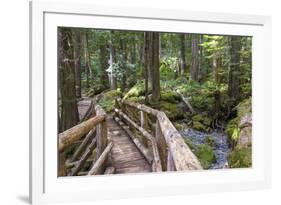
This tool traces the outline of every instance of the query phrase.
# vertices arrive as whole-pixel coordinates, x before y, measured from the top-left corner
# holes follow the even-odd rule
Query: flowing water
[[[206,144],[206,138],[209,137],[213,139],[214,141],[213,151],[214,151],[216,158],[216,162],[211,165],[210,169],[218,169],[227,167],[227,156],[230,150],[226,134],[222,132],[218,131],[214,131],[210,133],[207,133],[198,131],[191,129],[186,129],[182,131],[181,130],[181,135],[184,137],[189,139],[195,146],[199,146],[201,144]]]

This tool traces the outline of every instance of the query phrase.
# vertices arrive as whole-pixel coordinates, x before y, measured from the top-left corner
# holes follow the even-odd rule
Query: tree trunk
[[[59,29],[59,39],[58,43],[59,51],[59,79],[61,99],[61,115],[60,119],[61,125],[59,125],[62,131],[69,129],[75,125],[79,122],[79,118],[76,98],[75,81],[75,71],[73,51],[72,41],[72,33],[70,29]]]
[[[159,33],[157,32],[145,32],[144,45],[145,43],[145,56],[144,60],[145,76],[145,86],[146,100],[147,102],[148,85],[148,81],[152,82],[151,83],[152,89],[152,100],[154,103],[158,103],[160,98],[160,81],[159,60]]]
[[[145,32],[144,35],[144,50],[143,48],[144,52],[144,70],[145,86],[145,101],[148,102],[148,83],[149,77],[148,78],[149,73],[148,75],[150,68],[149,70],[150,64],[150,57],[149,53],[150,51],[149,42],[150,34],[149,32]]]
[[[191,39],[192,43],[191,52],[192,56],[190,70],[190,79],[194,81],[198,81],[198,75],[199,63],[198,46],[198,39],[197,34],[192,34]]]
[[[87,31],[84,31],[83,34],[83,40],[84,56],[85,65],[86,81],[86,88],[89,88],[90,86],[91,73],[90,60],[88,45],[88,35]]]
[[[125,87],[126,89],[127,77],[127,70],[126,65],[127,60],[126,43],[125,39],[122,36],[120,39],[120,44],[121,60],[121,67],[122,65],[121,69],[123,72],[122,78],[121,81],[121,90],[124,91]]]
[[[73,35],[74,35],[74,39],[73,43],[74,47],[75,71],[75,72],[76,96],[77,98],[81,98],[81,38],[80,31],[78,30],[74,30]]]
[[[202,76],[199,76],[199,74],[202,75],[203,57],[203,45],[202,47],[203,42],[204,38],[203,40],[203,36],[201,33],[199,36],[199,44],[198,48],[199,50],[198,59],[199,57],[198,62],[198,79],[199,77],[202,78]]]
[[[212,64],[214,77],[215,82],[218,86],[220,84],[219,73],[220,63],[220,59],[217,55],[216,53],[214,54],[213,55],[213,60]],[[214,91],[214,105],[213,112],[215,117],[219,117],[217,115],[219,114],[221,106],[221,96],[219,88]]]
[[[110,53],[109,53],[110,55],[109,62],[111,69],[109,75],[110,88],[113,90],[115,90],[117,87],[117,83],[115,73],[113,69],[113,65],[115,57],[115,50],[113,46],[113,37],[114,33],[112,31],[110,34],[110,39],[109,43],[110,49]]]
[[[162,45],[161,34],[159,34],[159,58],[163,57],[163,52]]]
[[[152,94],[152,100],[154,103],[158,103],[160,99],[160,80],[159,61],[159,33],[157,32],[152,32],[152,44],[151,49],[152,47],[151,73]]]
[[[186,63],[185,54],[186,50],[185,45],[185,34],[180,34],[180,57],[181,61],[180,59],[181,73],[179,74],[185,75],[186,73]]]
[[[106,70],[107,70],[108,66],[108,60],[107,62],[108,56],[106,44],[101,44],[99,48],[100,50],[100,56],[101,72],[101,81],[105,89],[109,88],[109,82]]]
[[[218,71],[219,67],[218,66],[218,59],[217,55],[214,54],[213,56],[212,63],[214,78],[215,82],[218,83],[219,82]]]
[[[131,50],[131,62],[132,64],[136,64],[136,42],[137,44],[136,38],[136,34],[134,34],[133,43]]]
[[[238,36],[233,36],[231,37],[230,38],[230,56],[229,75],[228,94],[232,101],[233,100],[239,100],[240,86],[239,78],[240,76],[240,60],[241,42],[241,38]]]

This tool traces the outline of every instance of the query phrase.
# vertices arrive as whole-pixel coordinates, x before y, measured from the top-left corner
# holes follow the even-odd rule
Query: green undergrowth
[[[93,85],[89,86],[91,87],[87,89],[85,95],[89,97],[93,97],[98,94],[107,89],[108,88],[103,85],[104,84],[98,83],[93,83]]]
[[[197,114],[193,115],[191,119],[192,119],[192,125],[193,129],[200,131],[207,132],[209,132],[211,129],[212,118],[207,115],[209,114],[205,113],[199,113],[201,114]]]
[[[128,92],[124,95],[123,99],[137,98],[141,96],[145,96],[145,84],[143,80],[138,82],[131,88],[130,88]],[[151,88],[149,85],[148,89],[148,93],[151,93]]]
[[[104,93],[98,103],[102,106],[101,107],[106,111],[104,112],[110,112],[114,109],[115,105],[115,99],[119,98],[121,95],[121,91],[119,90],[111,90],[109,91]]]
[[[210,168],[210,167],[216,160],[216,158],[213,150],[210,146],[205,144],[200,144],[196,150],[195,149],[195,154],[198,158],[203,168],[206,169]]]
[[[240,129],[239,124],[243,116],[244,116],[248,113],[251,113],[252,109],[251,108],[251,98],[248,98],[237,105],[234,109],[236,111],[237,115],[237,116],[230,121],[227,125],[226,132],[228,136],[230,143],[232,147],[232,150],[228,156],[228,161],[230,169],[231,168],[240,168],[251,167],[252,165],[252,145],[244,146],[237,145],[237,143],[240,137]]]
[[[233,151],[229,154],[228,159],[229,167],[232,168],[247,168],[252,166],[252,147],[250,146],[248,147],[235,147]]]
[[[251,98],[248,98],[237,105],[233,110],[236,111],[237,115],[236,117],[229,121],[226,128],[226,132],[232,145],[235,145],[239,139],[240,131],[239,124],[242,117],[246,114],[250,112],[251,112]]]
[[[149,101],[145,102],[145,88],[144,81],[139,81],[130,89],[128,91],[124,96],[123,99],[126,100],[139,103],[141,104],[145,104],[151,107],[162,111],[166,114],[169,119],[173,121],[181,119],[185,118],[184,117],[184,113],[182,109],[179,105],[181,101],[181,99],[179,95],[174,91],[169,88],[163,89],[161,90],[160,97],[160,101],[157,103],[153,103],[151,100],[151,89],[149,86],[148,93],[148,100]]]
[[[227,85],[225,84],[218,84],[212,79],[210,79],[203,83],[201,83],[193,81],[188,81],[188,83],[186,83],[178,85],[177,89],[185,96],[190,98],[190,102],[194,109],[198,110],[199,111],[206,111],[206,110],[210,111],[214,108],[213,107],[215,101],[214,94],[218,92],[220,93],[222,101],[222,106],[224,106],[224,100],[227,93]]]
[[[207,142],[205,144],[197,145],[199,146],[194,145],[190,139],[184,138],[184,140],[185,142],[198,159],[204,169],[208,169],[210,168],[212,164],[216,162],[216,159],[215,154],[213,150],[214,142],[210,136],[210,139],[205,141]]]

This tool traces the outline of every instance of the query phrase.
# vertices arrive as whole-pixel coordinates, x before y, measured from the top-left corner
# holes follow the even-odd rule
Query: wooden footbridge
[[[184,141],[182,137],[167,117],[165,113],[151,108],[145,105],[126,101],[116,100],[116,105],[114,110],[114,114],[108,114],[99,106],[90,101],[87,111],[83,113],[79,124],[59,134],[59,140],[58,144],[59,152],[59,176],[73,176],[107,174],[136,173],[172,171],[182,171],[202,169],[198,160]],[[71,157],[65,158],[65,150],[70,146],[75,146],[75,150]],[[85,163],[91,164],[85,172]],[[80,103],[80,110],[86,104]]]

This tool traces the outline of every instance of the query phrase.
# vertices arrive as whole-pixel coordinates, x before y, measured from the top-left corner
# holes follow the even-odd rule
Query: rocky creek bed
[[[188,128],[189,129],[185,129],[180,132],[183,137],[187,139],[191,142],[195,149],[203,145],[203,146],[206,145],[212,149],[215,156],[215,160],[214,161],[208,168],[209,169],[214,169],[227,168],[228,166],[227,157],[230,151],[229,144],[228,142],[226,133],[224,133],[220,131],[215,131],[208,133],[203,132]]]

